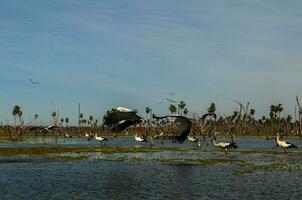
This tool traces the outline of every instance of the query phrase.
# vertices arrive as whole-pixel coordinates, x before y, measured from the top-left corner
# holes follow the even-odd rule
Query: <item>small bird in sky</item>
[[[39,82],[35,81],[33,81],[30,77],[29,80],[32,84],[37,85],[35,84],[39,84]]]
[[[177,103],[177,101],[167,98],[166,99],[166,100],[172,103]]]

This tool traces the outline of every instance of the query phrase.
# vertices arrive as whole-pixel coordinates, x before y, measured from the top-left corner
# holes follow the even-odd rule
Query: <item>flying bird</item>
[[[174,125],[176,130],[175,131],[172,136],[172,139],[176,140],[178,143],[182,144],[187,138],[191,130],[192,124],[191,120],[189,118],[182,116],[174,115],[176,116],[168,116],[158,117],[154,115],[154,118],[158,120],[168,118],[174,119],[173,124]]]
[[[178,103],[178,102],[169,98],[166,98],[166,100],[172,103]]]
[[[39,84],[39,82],[35,81],[33,81],[30,77],[29,80],[32,84],[37,85],[35,84]]]
[[[276,142],[277,146],[282,147],[285,153],[287,152],[287,148],[297,148],[297,146],[293,144],[289,143],[285,141],[281,141],[280,138],[280,134],[278,133],[276,133],[274,137]]]
[[[104,121],[104,125],[111,127],[111,131],[115,133],[116,133],[120,132],[124,130],[128,127],[132,125],[138,124],[139,123],[143,121],[142,117],[138,116],[135,111],[128,109],[125,108],[121,111],[116,110],[112,111],[106,115],[105,114]],[[131,111],[126,111],[129,110]]]

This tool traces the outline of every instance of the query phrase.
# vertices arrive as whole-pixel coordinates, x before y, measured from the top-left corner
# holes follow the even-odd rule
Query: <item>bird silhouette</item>
[[[35,84],[39,84],[39,82],[35,81],[33,81],[30,77],[29,80],[32,84],[37,85]]]

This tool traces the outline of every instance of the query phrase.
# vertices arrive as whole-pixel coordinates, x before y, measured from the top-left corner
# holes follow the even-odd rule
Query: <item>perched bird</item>
[[[33,81],[30,77],[29,80],[32,84],[37,85],[35,84],[39,84],[39,82],[35,81]]]
[[[238,147],[234,141],[230,142],[224,142],[216,143],[216,138],[214,137],[211,141],[215,147],[217,147],[224,150],[227,155],[228,148],[229,149],[233,148],[235,149],[239,148]]]
[[[285,141],[281,141],[280,138],[280,134],[278,133],[277,132],[274,136],[276,143],[277,146],[282,147],[285,153],[286,153],[288,148],[297,148],[297,146],[293,144],[289,143]]]
[[[188,135],[189,135],[192,125],[192,123],[190,119],[186,117],[177,115],[173,116],[175,115],[168,116],[158,117],[154,115],[153,117],[158,120],[168,118],[174,119],[173,124],[174,125],[176,130],[175,130],[171,137],[174,141],[175,140],[181,144],[186,140]]]

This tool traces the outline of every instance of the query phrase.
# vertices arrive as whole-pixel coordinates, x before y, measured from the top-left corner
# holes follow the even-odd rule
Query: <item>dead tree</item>
[[[242,120],[240,120],[241,126],[243,130],[243,134],[246,134],[246,129],[247,117],[249,113],[248,110],[249,112],[249,104],[250,104],[248,101],[245,107],[244,108],[243,104],[238,101],[234,101],[240,106],[240,115],[243,109],[244,113],[243,123],[242,125]]]

